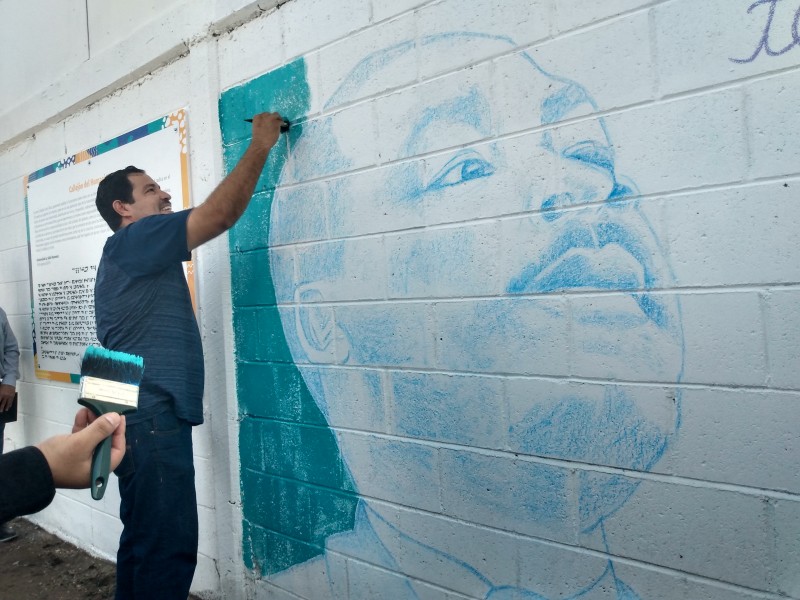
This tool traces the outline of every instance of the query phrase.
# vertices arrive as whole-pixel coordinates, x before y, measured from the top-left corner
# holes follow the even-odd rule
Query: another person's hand
[[[84,488],[90,486],[90,474],[92,458],[95,447],[105,438],[112,434],[111,463],[111,471],[118,466],[125,453],[125,417],[115,413],[109,413],[97,418],[88,408],[81,408],[75,416],[72,434],[51,437],[37,445],[49,464],[56,488]]]
[[[253,116],[251,144],[262,147],[267,150],[271,149],[277,141],[280,135],[280,128],[283,124],[284,120],[281,115],[276,113],[261,113]]]
[[[0,412],[8,411],[11,407],[13,402],[15,391],[15,386],[7,384],[0,384]]]

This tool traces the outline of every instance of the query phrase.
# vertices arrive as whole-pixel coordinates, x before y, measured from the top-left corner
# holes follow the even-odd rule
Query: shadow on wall
[[[293,127],[286,146],[273,155],[254,204],[231,235],[244,513],[244,553],[247,566],[289,589],[299,581],[325,598],[365,597],[373,587],[394,598],[421,598],[424,580],[461,593],[496,599],[569,597],[612,588],[620,599],[640,597],[616,575],[613,560],[566,550],[566,544],[606,548],[604,525],[636,490],[637,482],[614,469],[650,471],[679,429],[683,338],[678,300],[649,290],[669,287],[670,271],[654,233],[639,208],[634,185],[617,172],[608,133],[587,90],[574,82],[546,72],[507,38],[456,31],[402,43],[366,56],[344,79],[320,116]],[[269,108],[301,123],[311,103],[302,60],[223,93],[220,106],[227,164],[233,165],[247,143],[242,117]],[[430,84],[408,81],[409,71],[447,55],[473,55],[477,64]],[[380,579],[371,563],[398,574]],[[624,382],[664,382],[662,389]],[[544,546],[533,538],[564,543]]]

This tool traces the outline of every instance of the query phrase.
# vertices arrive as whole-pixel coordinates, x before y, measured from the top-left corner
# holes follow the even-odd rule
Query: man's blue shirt
[[[172,408],[177,416],[193,424],[203,423],[202,405],[204,370],[201,340],[182,263],[192,258],[187,246],[186,222],[191,210],[171,214],[155,215],[141,219],[117,231],[106,242],[98,269],[95,287],[95,311],[98,339],[105,348],[143,356],[144,372],[140,387],[138,411],[127,418],[129,423],[135,423]]]

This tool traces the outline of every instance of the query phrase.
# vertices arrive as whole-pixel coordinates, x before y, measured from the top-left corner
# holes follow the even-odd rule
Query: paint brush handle
[[[91,494],[93,499],[98,500],[102,499],[107,486],[110,472],[110,463],[112,440],[110,435],[102,441],[95,449],[93,454],[91,466]]]
[[[90,474],[91,494],[93,499],[98,500],[103,498],[108,483],[110,472],[110,462],[112,442],[112,436],[109,436],[97,445],[93,453]],[[79,398],[78,403],[88,408],[98,418],[109,412],[117,412],[121,414],[132,412],[133,408],[120,404],[116,404],[95,400],[89,400],[85,398]]]

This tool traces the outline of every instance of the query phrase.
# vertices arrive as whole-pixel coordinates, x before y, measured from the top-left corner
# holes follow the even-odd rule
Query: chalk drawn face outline
[[[390,294],[414,298],[394,314],[391,306],[381,314],[363,304],[348,307],[340,292],[364,255],[350,255],[348,242],[327,243],[324,257],[299,258],[289,308],[282,311],[284,330],[295,360],[301,369],[310,390],[328,420],[338,424],[347,420],[335,398],[345,395],[385,403],[379,367],[407,368],[416,349],[406,323],[430,324],[431,305],[419,299],[434,297],[442,276],[466,286],[495,275],[494,284],[460,291],[472,302],[441,302],[434,332],[451,358],[437,356],[436,370],[531,375],[530,363],[557,345],[568,320],[581,347],[572,348],[574,364],[599,360],[602,365],[582,382],[554,386],[534,398],[514,397],[505,440],[513,452],[646,471],[658,461],[680,424],[680,393],[672,388],[682,379],[683,343],[679,304],[673,298],[652,292],[670,280],[670,271],[653,231],[637,204],[635,187],[616,172],[613,150],[603,120],[586,116],[598,109],[584,87],[546,72],[524,52],[512,60],[523,61],[531,77],[520,82],[536,115],[531,133],[515,146],[513,136],[500,143],[491,136],[517,115],[499,112],[490,91],[480,82],[467,82],[448,98],[432,106],[420,104],[403,120],[408,132],[395,136],[399,146],[388,151],[399,157],[424,156],[423,160],[399,160],[396,168],[376,172],[371,185],[382,206],[425,215],[444,204],[452,210],[467,196],[502,202],[499,214],[483,213],[490,235],[481,239],[455,226],[450,239],[462,278],[439,271],[441,244],[422,238],[415,244],[395,244],[387,251],[390,270],[405,269],[406,278],[387,275]],[[464,386],[449,385],[437,374],[413,370],[389,384],[393,415],[408,424],[404,433],[414,437],[427,421],[440,424],[440,430],[422,432],[419,437],[468,445],[487,441],[473,426],[481,414],[480,393],[468,398],[474,405],[458,408]],[[558,532],[569,526],[564,470],[524,464],[528,498],[475,495],[475,501],[512,522],[536,521]],[[486,42],[489,57],[509,42],[503,38],[473,34],[444,34],[393,47],[367,57],[345,80],[329,104],[341,102],[347,95],[391,68],[392,63],[416,51],[442,52],[462,43]],[[580,531],[591,533],[629,498],[638,484],[619,476],[587,470],[580,477]],[[291,167],[301,170],[324,152],[329,162],[321,171],[347,170],[353,161],[340,150],[353,144],[335,137],[336,121],[328,117],[306,127],[305,138],[293,151]],[[374,463],[395,452],[362,452],[342,437],[340,449],[360,490],[376,467],[403,480],[428,477],[430,465],[411,461]],[[451,474],[453,489],[483,489],[492,466],[472,464]],[[484,239],[500,239],[498,273],[491,274],[479,257]],[[510,332],[526,339],[521,349],[542,351],[541,355],[497,355],[491,350],[507,343]],[[434,151],[428,144],[448,138],[465,139],[465,128],[479,141],[450,151]],[[663,382],[671,397],[651,387],[594,383],[592,379]],[[295,277],[271,251],[272,270],[277,288]],[[349,195],[347,178],[330,185],[330,207]],[[334,378],[330,364],[361,366],[367,370]],[[475,203],[463,202],[464,215],[450,214],[454,223],[474,218]],[[274,207],[288,207],[279,188]],[[446,430],[438,411],[452,416]],[[541,374],[569,378],[570,371]],[[583,291],[616,291],[599,297]],[[333,207],[331,220],[345,217]],[[579,292],[564,299],[560,292]]]

